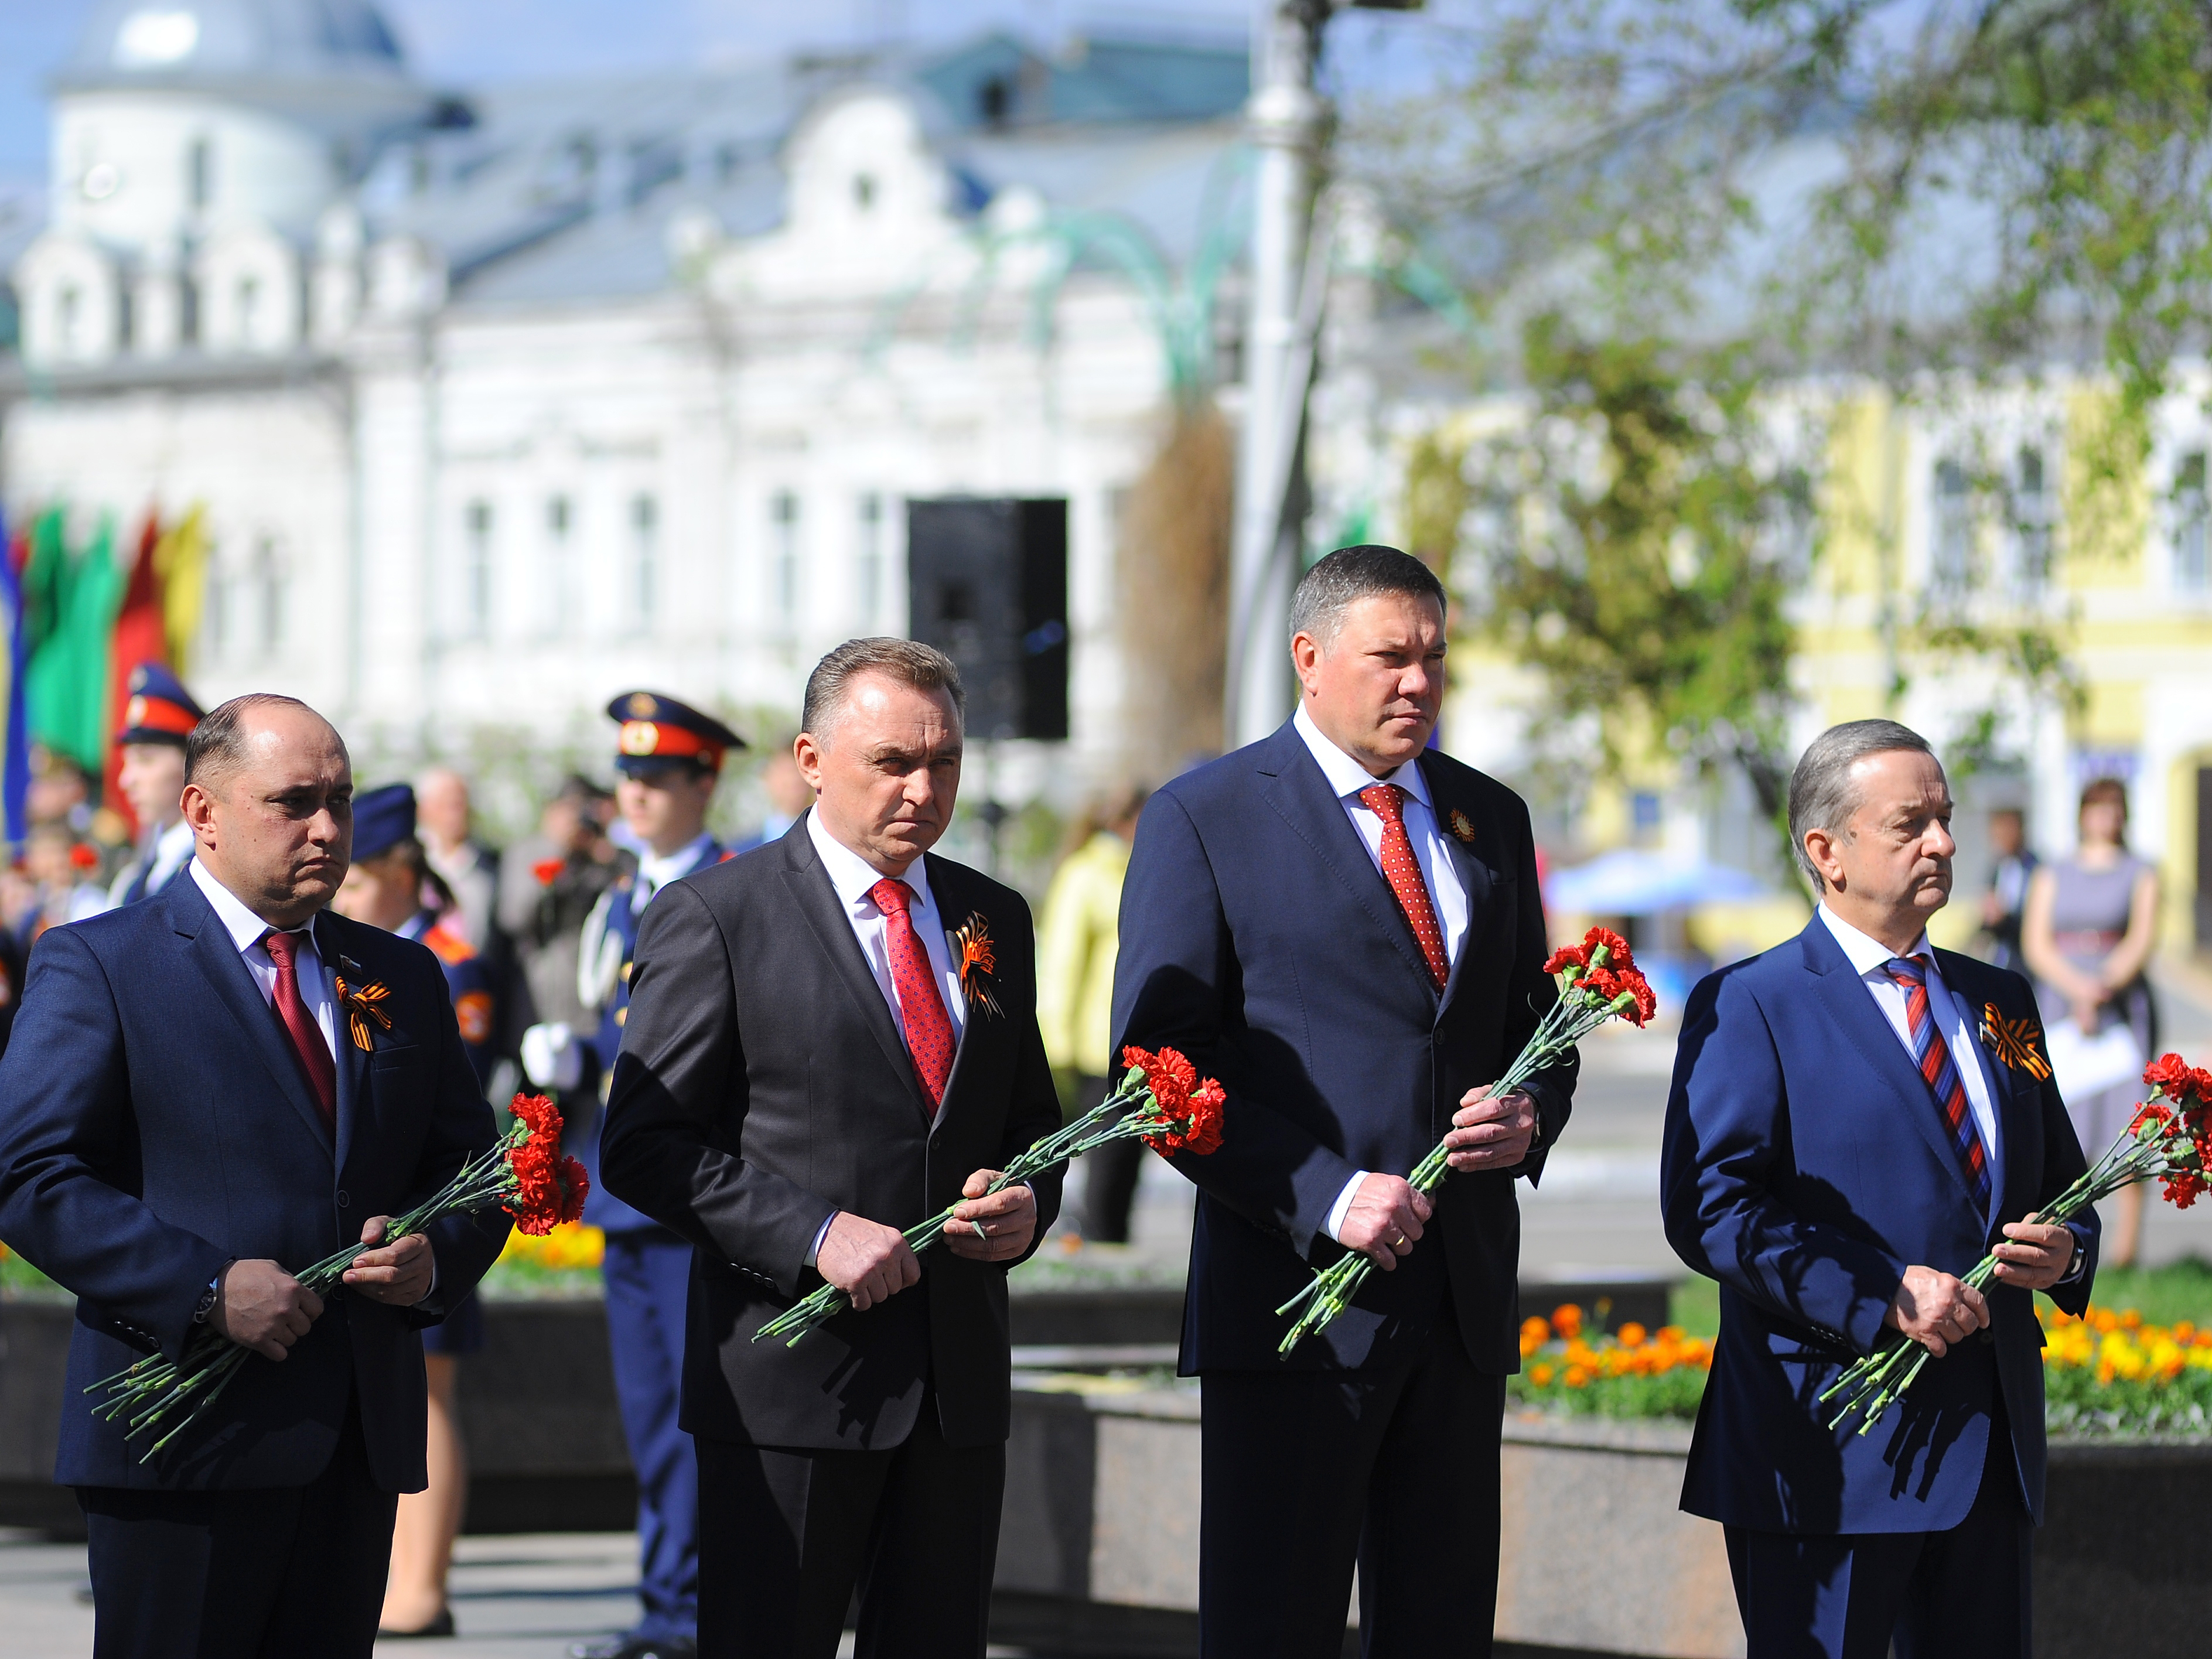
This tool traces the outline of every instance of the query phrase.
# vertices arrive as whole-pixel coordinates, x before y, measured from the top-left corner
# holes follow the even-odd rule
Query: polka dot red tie
[[[888,954],[899,1013],[909,1053],[933,1108],[941,1104],[957,1049],[953,1032],[927,951],[915,933],[908,908],[915,895],[904,882],[886,878],[875,884],[869,895],[886,918]]]
[[[1402,817],[1403,790],[1396,785],[1378,783],[1361,790],[1359,799],[1383,823],[1381,853],[1382,869],[1423,952],[1434,987],[1441,993],[1448,982],[1449,971],[1442,933]]]

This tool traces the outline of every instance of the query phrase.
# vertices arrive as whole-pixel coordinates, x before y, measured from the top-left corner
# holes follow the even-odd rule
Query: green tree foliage
[[[1565,728],[1594,726],[1607,769],[1617,775],[1647,763],[1655,740],[1706,768],[1732,762],[1751,780],[1765,813],[1779,821],[1787,772],[1782,750],[1792,632],[1784,611],[1797,547],[1787,479],[1779,479],[1753,404],[1756,384],[1735,357],[1706,360],[1691,374],[1665,343],[1647,338],[1584,338],[1553,313],[1528,325],[1523,348],[1534,401],[1527,426],[1471,453],[1461,470],[1478,495],[1503,503],[1510,528],[1486,539],[1474,587],[1484,597],[1480,623],[1545,678],[1551,720]]]

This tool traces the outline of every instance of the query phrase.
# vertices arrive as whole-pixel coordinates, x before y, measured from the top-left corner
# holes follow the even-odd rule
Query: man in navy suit
[[[1668,1112],[1662,1182],[1668,1236],[1686,1262],[1721,1284],[1721,1331],[1689,1463],[1681,1507],[1723,1523],[1751,1659],[1804,1656],[1962,1659],[2029,1653],[2030,1527],[2042,1516],[2045,1463],[2041,1339],[2030,1292],[2042,1289],[2069,1313],[2087,1308],[2096,1249],[2094,1218],[2069,1227],[2024,1223],[2083,1173],[2084,1159],[2045,1062],[2030,986],[2015,974],[1929,946],[1925,926],[1951,894],[1951,802],[1943,771],[1923,738],[1895,722],[1865,720],[1832,728],[1809,747],[1793,775],[1789,805],[1793,849],[1820,893],[1820,908],[1796,940],[1706,978],[1686,1007]],[[1817,1398],[1844,1367],[1898,1332],[1936,1358],[1866,1436]],[[2002,1261],[1986,1295],[1960,1279],[1992,1246]],[[2026,1041],[1991,1043],[2002,1021]]]
[[[1492,1645],[1499,1519],[1499,1435],[1506,1375],[1518,1368],[1516,1174],[1534,1177],[1569,1115],[1572,1060],[1494,1100],[1488,1091],[1554,1001],[1528,814],[1516,795],[1428,747],[1444,690],[1445,593],[1426,567],[1391,548],[1355,547],[1330,553],[1304,578],[1294,598],[1291,646],[1301,686],[1297,714],[1272,737],[1176,780],[1152,796],[1139,821],[1123,893],[1114,1016],[1122,1042],[1178,1048],[1228,1090],[1224,1143],[1212,1156],[1176,1160],[1199,1188],[1180,1369],[1204,1378],[1200,1644],[1207,1659],[1316,1659],[1340,1651],[1356,1559],[1366,1654],[1488,1655]],[[1347,1249],[1366,1252],[1381,1268],[1348,1311],[1284,1361],[1276,1351],[1288,1322],[1273,1311]],[[1431,1204],[1402,1177],[1447,1135],[1453,1170]]]
[[[290,698],[257,695],[223,704],[193,730],[181,799],[197,847],[186,874],[155,899],[46,933],[33,956],[23,1005],[0,1070],[0,1237],[79,1297],[55,1479],[76,1488],[88,1520],[97,1659],[368,1655],[382,1599],[397,1493],[424,1486],[425,1384],[419,1329],[443,1317],[496,1258],[508,1226],[497,1212],[384,1243],[386,1221],[430,1196],[495,1135],[468,1063],[437,960],[424,948],[327,911],[350,858],[352,779],[343,743],[317,714]],[[203,1326],[258,1354],[176,1443],[152,1456],[84,1390],[152,1352],[176,1359]],[[290,1273],[354,1240],[374,1243],[326,1303]],[[383,988],[390,1025],[348,1020],[339,983]]]

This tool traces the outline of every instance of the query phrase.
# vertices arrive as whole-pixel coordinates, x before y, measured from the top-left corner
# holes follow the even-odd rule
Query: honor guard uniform
[[[737,734],[712,717],[658,693],[636,690],[615,698],[607,711],[620,726],[616,766],[625,780],[617,797],[639,850],[620,854],[619,875],[591,910],[579,939],[577,991],[583,1007],[597,1013],[597,1032],[587,1038],[558,1025],[533,1027],[523,1044],[525,1067],[538,1085],[570,1089],[589,1083],[599,1109],[578,1152],[592,1179],[583,1219],[605,1231],[604,1280],[618,1399],[639,1481],[641,1622],[611,1641],[571,1650],[595,1659],[680,1659],[696,1652],[697,1472],[690,1437],[679,1427],[681,1381],[692,1250],[689,1242],[607,1193],[599,1177],[599,1144],[606,1091],[629,1011],[630,972],[640,921],[656,896],[671,884],[731,856],[704,829],[705,807],[726,753],[746,746]]]
[[[194,852],[194,834],[182,816],[183,757],[189,735],[204,714],[199,705],[169,670],[155,662],[136,665],[127,680],[128,699],[114,742],[122,753],[122,789],[140,819],[142,834],[135,856],[117,874],[110,890],[110,903],[118,908],[158,895],[185,870]]]
[[[421,901],[425,886],[447,897],[442,880],[430,871],[416,832],[416,804],[412,787],[403,783],[374,789],[355,796],[352,865],[363,874],[401,884],[411,896],[411,909],[388,931],[425,945],[440,959],[464,1047],[481,1089],[493,1064],[494,999],[487,967],[463,935],[442,924],[439,914]],[[454,1307],[444,1321],[422,1331],[424,1352],[459,1357],[479,1352],[484,1342],[481,1303],[473,1293]],[[355,919],[379,923],[368,916],[356,915]]]

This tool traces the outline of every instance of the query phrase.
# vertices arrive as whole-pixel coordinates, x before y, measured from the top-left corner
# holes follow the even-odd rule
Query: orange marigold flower
[[[1567,1388],[1578,1389],[1585,1387],[1589,1380],[1589,1373],[1583,1365],[1574,1364],[1567,1368],[1562,1380]]]
[[[1554,1374],[1553,1368],[1547,1364],[1538,1364],[1533,1368],[1529,1374],[1531,1382],[1537,1387],[1547,1386],[1553,1381]]]
[[[1632,1349],[1638,1347],[1645,1342],[1647,1336],[1646,1329],[1639,1323],[1631,1322],[1620,1327],[1617,1334],[1617,1340],[1623,1347]]]
[[[1555,1309],[1551,1317],[1551,1324],[1560,1337],[1571,1340],[1580,1332],[1583,1321],[1582,1310],[1575,1304],[1562,1304]]]

